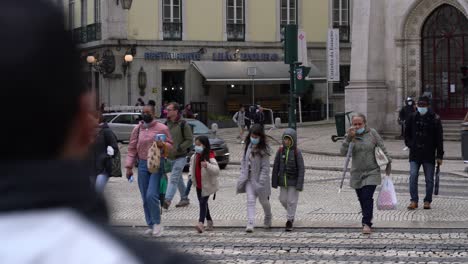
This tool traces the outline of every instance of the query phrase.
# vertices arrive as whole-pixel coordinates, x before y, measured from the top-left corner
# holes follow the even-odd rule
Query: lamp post
[[[124,57],[124,61],[122,65],[124,75],[126,75],[127,79],[127,84],[128,100],[128,104],[129,106],[132,105],[132,100],[131,81],[131,76],[129,68],[130,68],[130,65],[133,60],[133,55],[129,54],[126,54]]]
[[[255,67],[248,67],[247,70],[247,75],[252,77],[252,105],[255,105],[255,92],[254,79],[257,72],[256,73],[257,68]]]

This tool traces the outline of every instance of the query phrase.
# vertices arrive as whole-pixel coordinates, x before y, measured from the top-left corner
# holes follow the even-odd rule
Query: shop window
[[[350,8],[349,4],[350,4],[349,0],[333,0],[332,17],[333,28],[335,28],[339,29],[340,42],[349,42],[350,40]]]
[[[226,23],[227,39],[229,41],[245,41],[245,11],[244,4],[245,4],[244,0],[227,0],[227,19]]]
[[[163,40],[182,40],[182,0],[163,0]]]
[[[280,24],[281,40],[283,40],[284,36],[284,27],[289,24],[297,24],[298,11],[297,6],[297,0],[281,0],[280,5]]]
[[[350,65],[340,65],[340,82],[337,82],[333,83],[333,93],[336,94],[344,94],[345,90],[345,87],[349,85],[350,75]]]

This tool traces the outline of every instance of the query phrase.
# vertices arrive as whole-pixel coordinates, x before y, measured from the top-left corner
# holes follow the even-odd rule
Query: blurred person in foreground
[[[91,170],[84,159],[96,134],[97,119],[93,116],[95,107],[94,96],[88,92],[80,75],[80,60],[69,34],[64,30],[63,17],[51,4],[38,0],[1,0],[0,7],[3,13],[0,20],[1,49],[6,51],[0,63],[0,79],[3,89],[8,89],[0,108],[4,112],[15,110],[13,114],[6,115],[4,122],[8,124],[0,133],[3,139],[1,143],[0,204],[0,259],[2,263],[170,263],[190,263],[182,254],[173,255],[159,243],[134,239],[114,232],[106,226],[108,216],[104,201],[98,196],[90,182]],[[17,97],[26,105],[42,103],[32,114],[27,107],[15,106]]]

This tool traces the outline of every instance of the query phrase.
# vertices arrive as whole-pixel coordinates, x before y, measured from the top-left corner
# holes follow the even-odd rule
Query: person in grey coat
[[[355,189],[359,200],[362,211],[362,225],[364,234],[370,234],[372,230],[373,207],[374,203],[373,196],[377,186],[381,184],[381,176],[380,169],[375,158],[375,147],[378,146],[382,149],[389,160],[386,170],[386,174],[390,176],[391,168],[391,159],[385,147],[382,139],[376,130],[368,127],[366,123],[366,117],[362,114],[358,114],[352,117],[352,126],[349,128],[341,147],[341,154],[346,155],[351,141],[355,142],[352,151],[352,160],[350,186]]]
[[[271,206],[270,207],[269,197],[271,193],[270,178],[270,165],[269,161],[270,155],[270,147],[267,145],[265,133],[263,127],[258,124],[254,124],[251,128],[245,140],[246,144],[243,157],[241,161],[241,169],[239,178],[237,184],[237,193],[247,193],[247,215],[248,221],[246,229],[246,232],[250,233],[253,232],[255,224],[255,211],[256,199],[258,198],[263,208],[265,214],[264,223],[265,228],[271,228],[272,219]]]
[[[298,200],[299,194],[303,189],[305,168],[302,153],[297,147],[297,138],[296,131],[291,128],[287,128],[283,134],[283,146],[280,147],[276,154],[273,167],[272,178],[272,187],[276,188],[280,185],[280,194],[279,199],[284,208],[287,210],[287,214],[286,231],[292,231]]]

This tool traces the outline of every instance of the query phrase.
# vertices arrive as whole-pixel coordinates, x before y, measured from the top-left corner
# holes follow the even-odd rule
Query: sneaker
[[[205,231],[212,231],[214,228],[213,221],[211,220],[207,220],[207,225],[205,229]]]
[[[264,221],[264,228],[267,229],[271,228],[272,224],[272,216],[265,216]]]
[[[418,208],[418,204],[417,202],[413,202],[413,200],[407,208],[409,210],[414,210]]]
[[[370,226],[366,225],[364,225],[362,231],[363,234],[371,234],[372,232],[372,230]]]
[[[181,199],[179,203],[174,206],[177,207],[184,207],[189,205],[190,204],[190,200],[188,199]]]
[[[427,209],[431,209],[431,203],[429,202],[424,202],[424,207],[423,208],[427,210]]]
[[[204,224],[201,222],[199,222],[195,227],[195,228],[198,232],[199,233],[203,233],[204,229]]]
[[[167,210],[168,210],[169,206],[170,208],[171,202],[172,201],[166,200],[165,200],[163,204],[163,208]]]
[[[144,231],[143,235],[146,236],[150,236],[152,233],[153,229],[152,228],[148,228],[148,229]]]
[[[156,225],[154,225],[152,232],[152,236],[155,237],[161,237],[162,235],[163,230],[163,226],[160,224]]]
[[[244,230],[248,233],[253,233],[254,230],[254,226],[253,222],[249,222],[246,227],[246,230]]]
[[[285,231],[289,232],[292,231],[293,231],[293,221],[295,220],[289,220],[286,222]]]

